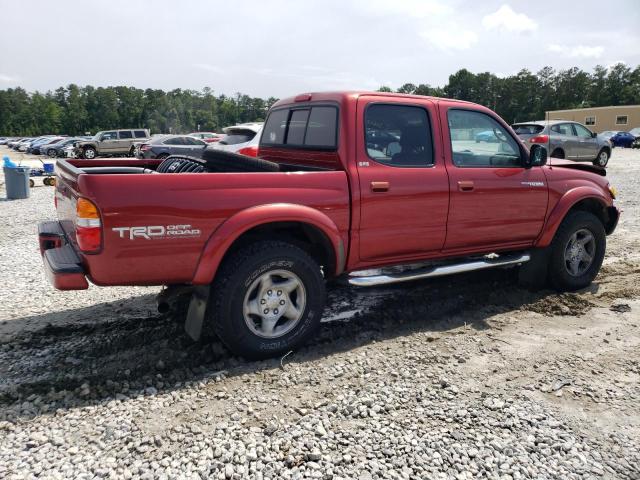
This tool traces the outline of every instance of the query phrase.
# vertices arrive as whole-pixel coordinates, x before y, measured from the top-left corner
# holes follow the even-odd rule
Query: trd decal
[[[177,238],[194,237],[200,236],[201,231],[192,227],[191,225],[169,225],[163,226],[160,225],[156,226],[147,226],[117,227],[111,229],[118,233],[120,238],[127,238],[130,240],[140,238],[149,240],[154,239]]]

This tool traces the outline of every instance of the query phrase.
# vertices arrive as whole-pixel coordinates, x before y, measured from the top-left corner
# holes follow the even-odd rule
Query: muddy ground
[[[545,478],[640,478],[640,151],[616,149],[607,174],[618,190],[623,215],[616,233],[608,238],[608,250],[602,271],[591,287],[578,293],[530,292],[517,287],[514,270],[487,271],[381,289],[356,290],[332,284],[323,328],[315,342],[281,360],[250,362],[231,356],[219,343],[190,343],[175,319],[155,313],[155,288],[90,289],[84,292],[54,292],[42,274],[35,230],[37,221],[55,217],[51,188],[36,186],[29,200],[0,202],[0,264],[3,282],[0,304],[0,476],[66,478],[70,475],[159,478],[163,476],[257,478],[269,471],[271,478],[423,478],[437,474],[446,477]],[[224,450],[241,451],[281,441],[293,445],[260,470],[261,458],[225,457]],[[480,463],[483,439],[494,437],[512,446],[514,454],[485,445],[490,454]],[[198,445],[208,439],[224,451],[203,464]],[[390,436],[375,437],[384,428],[395,430],[392,455],[376,451]],[[349,406],[360,410],[362,398],[371,398],[376,415],[354,416]],[[251,445],[237,443],[241,433],[257,438]],[[462,445],[459,461],[445,453]],[[373,454],[358,450],[358,444],[372,445]],[[104,429],[108,419],[116,420],[107,436]],[[403,442],[402,433],[412,431],[416,436]],[[127,425],[126,433],[117,434],[119,422]],[[135,448],[127,449],[129,436],[136,440]],[[182,457],[174,466],[176,452]]]

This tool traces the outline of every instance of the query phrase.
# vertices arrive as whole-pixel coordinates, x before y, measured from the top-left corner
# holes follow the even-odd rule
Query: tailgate
[[[69,242],[77,249],[77,244],[75,230],[75,225],[76,205],[78,197],[82,196],[78,183],[79,176],[83,171],[64,160],[58,160],[56,167],[56,173],[57,177],[56,181],[55,202],[58,219]]]

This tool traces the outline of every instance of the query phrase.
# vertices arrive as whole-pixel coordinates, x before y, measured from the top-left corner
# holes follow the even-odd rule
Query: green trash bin
[[[5,179],[6,195],[8,199],[24,199],[30,197],[30,189],[29,184],[31,167],[17,166],[19,167],[5,167],[3,168]]]

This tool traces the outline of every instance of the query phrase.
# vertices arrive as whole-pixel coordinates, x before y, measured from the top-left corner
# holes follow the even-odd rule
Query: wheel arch
[[[289,204],[272,204],[249,208],[237,213],[217,228],[206,243],[196,269],[193,280],[193,284],[208,284],[212,282],[221,263],[237,250],[254,242],[265,238],[285,240],[302,248],[324,267],[326,277],[338,275],[343,272],[346,258],[344,242],[336,225],[327,215],[311,207]]]
[[[578,187],[566,193],[553,209],[546,222],[542,232],[536,243],[535,247],[546,247],[550,245],[557,230],[564,219],[571,211],[586,211],[595,215],[602,223],[607,234],[611,233],[617,224],[617,210],[611,206],[611,199],[606,198],[603,193],[592,187]]]

